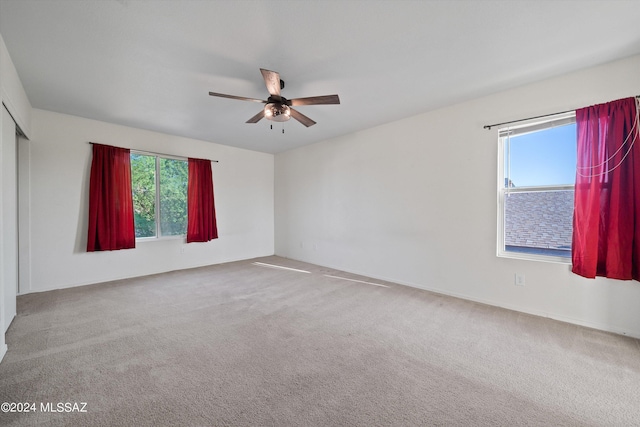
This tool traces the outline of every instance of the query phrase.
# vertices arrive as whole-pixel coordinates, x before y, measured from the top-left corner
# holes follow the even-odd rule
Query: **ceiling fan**
[[[292,117],[307,127],[314,125],[316,122],[291,107],[296,106],[328,104],[341,104],[338,95],[331,95],[289,99],[282,96],[280,92],[285,86],[284,81],[280,79],[279,73],[261,68],[260,70],[264,79],[267,89],[270,95],[267,100],[263,100],[211,92],[209,92],[209,96],[214,96],[240,100],[251,101],[266,104],[264,108],[257,114],[245,122],[248,123],[256,123],[263,118],[277,122],[283,122],[288,120]]]

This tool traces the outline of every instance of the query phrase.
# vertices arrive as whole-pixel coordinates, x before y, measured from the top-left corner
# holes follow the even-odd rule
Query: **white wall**
[[[14,212],[15,204],[13,196],[16,190],[16,181],[13,174],[16,170],[15,155],[15,128],[16,124],[27,137],[30,135],[31,106],[5,44],[0,34],[0,105],[4,105],[12,117],[6,117],[2,108],[3,118],[0,123],[0,163],[4,172],[0,174],[0,189],[3,195],[0,199],[0,247],[0,307],[0,362],[7,350],[4,332],[9,326],[5,321],[5,317],[13,317],[8,313],[15,311],[15,295],[6,295],[6,288],[15,288],[15,275],[9,277],[8,271],[13,272],[16,267],[16,250],[10,251],[4,250],[5,244],[9,249],[9,241],[15,242],[16,230],[14,217],[3,222],[3,212]],[[10,152],[6,152],[5,144],[12,144],[9,148]],[[3,179],[2,175],[7,175],[11,177],[9,180]],[[9,202],[3,200],[8,198]]]
[[[20,157],[20,167],[29,169],[28,189],[20,188],[20,194],[29,194],[28,218],[20,218],[30,224],[29,261],[30,283],[21,283],[20,293],[26,293],[93,283],[274,254],[273,155],[116,125],[35,109],[32,114],[32,134],[28,150],[21,150],[29,155]],[[136,149],[185,156],[220,160],[213,164],[214,190],[219,234],[219,238],[210,242],[185,244],[183,239],[138,242],[135,249],[106,252],[86,253],[87,232],[88,186],[91,157],[91,146],[88,141]]]
[[[497,129],[485,130],[483,125],[562,111],[640,94],[640,55],[631,58],[449,107],[276,155],[275,197],[276,237],[276,254],[283,256],[526,312],[640,337],[640,283],[602,279],[588,280],[572,274],[568,265],[496,258],[497,198]],[[514,287],[515,272],[525,274],[526,287]]]
[[[16,124],[27,137],[30,137],[31,109],[31,105],[27,97],[15,67],[12,61],[3,39],[0,34],[0,97],[3,103],[11,114]]]

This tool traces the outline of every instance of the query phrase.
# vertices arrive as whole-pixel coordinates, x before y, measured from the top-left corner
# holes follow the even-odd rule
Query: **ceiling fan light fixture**
[[[290,112],[290,108],[286,105],[279,103],[267,103],[264,108],[264,114],[267,119],[273,121],[277,122],[281,122],[288,121],[291,116]]]

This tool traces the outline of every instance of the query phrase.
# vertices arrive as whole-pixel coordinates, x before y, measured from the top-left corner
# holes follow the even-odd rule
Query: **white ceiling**
[[[429,1],[272,1],[16,0],[0,0],[0,30],[33,107],[260,151],[275,153],[553,76],[640,53],[640,1],[495,1],[491,0]],[[297,109],[318,122],[309,129],[292,120],[283,125],[263,120],[257,124],[244,123],[261,109],[261,104],[207,96],[209,91],[265,99],[268,95],[258,68],[277,70],[287,85],[281,94],[288,98],[340,94],[341,105],[304,106]]]

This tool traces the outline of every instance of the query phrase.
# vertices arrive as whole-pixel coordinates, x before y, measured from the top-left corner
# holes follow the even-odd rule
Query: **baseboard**
[[[509,304],[505,304],[461,294],[449,292],[439,289],[431,289],[427,287],[401,283],[404,285],[466,300],[488,305],[535,316],[552,319],[558,321],[616,334],[630,337],[640,339],[640,331],[632,331],[610,325],[587,321],[555,313],[529,309],[514,305]]]
[[[338,266],[324,264],[320,265],[315,262],[276,254],[281,257],[334,269],[358,275],[427,291],[487,305],[545,318],[598,330],[612,333],[633,338],[640,339],[640,330],[636,331],[627,329],[613,325],[587,321],[560,314],[530,309],[518,306],[475,297],[473,296],[451,292],[447,290],[399,280],[392,278],[381,276],[372,275],[367,273]]]
[[[94,285],[116,281],[142,277],[172,272],[173,271],[179,271],[216,265],[247,260],[269,256],[272,256],[273,254],[267,255],[257,255],[246,258],[247,257],[237,258],[227,258],[219,260],[213,263],[203,263],[177,269],[169,269],[131,276],[119,276],[103,280],[95,281],[79,282],[57,286],[39,289],[31,289],[27,292],[22,293],[18,293],[18,296],[34,293],[47,292],[55,290],[67,289],[77,287]]]

